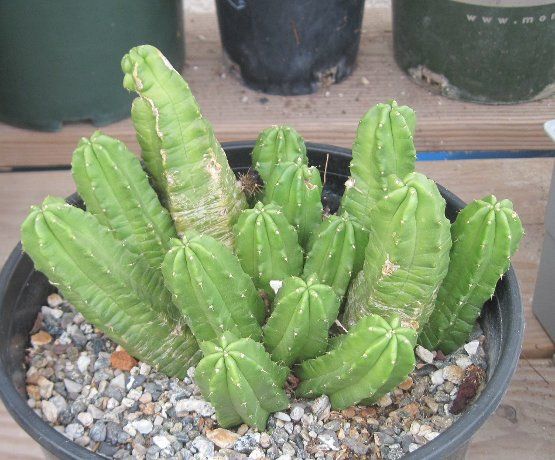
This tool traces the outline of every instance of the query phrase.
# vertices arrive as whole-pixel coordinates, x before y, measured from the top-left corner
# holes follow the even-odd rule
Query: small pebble
[[[206,431],[206,437],[216,445],[220,448],[231,448],[240,437],[238,434],[226,429],[222,428],[218,428],[211,431]]]
[[[63,299],[62,298],[59,294],[55,293],[51,294],[47,297],[47,302],[50,307],[54,308],[58,307],[63,303]]]
[[[433,385],[440,385],[444,383],[443,370],[444,369],[439,369],[437,370],[431,374],[430,378]]]
[[[419,345],[418,345],[415,350],[416,355],[424,362],[428,364],[432,364],[434,360],[434,356],[432,352],[423,347]]]
[[[291,417],[287,414],[283,412],[277,412],[272,415],[277,419],[285,422],[289,422],[291,421]]]
[[[92,425],[93,423],[93,416],[88,412],[82,412],[77,415],[77,419],[84,427],[88,427]]]
[[[169,440],[164,436],[155,436],[153,437],[153,441],[161,450],[166,449],[171,446],[171,444]]]
[[[113,352],[111,356],[110,361],[112,367],[125,371],[129,371],[137,365],[138,361],[127,353],[124,349]]]
[[[45,400],[43,400],[41,404],[41,409],[43,414],[47,421],[51,423],[51,424],[55,424],[57,420],[58,416],[58,410],[55,404],[54,405],[51,401]]]
[[[51,342],[52,338],[52,337],[48,332],[44,331],[39,331],[39,332],[31,336],[31,344],[35,347],[39,347],[47,344]]]
[[[480,345],[480,343],[478,340],[474,340],[464,345],[464,348],[468,355],[475,355],[477,352]]]

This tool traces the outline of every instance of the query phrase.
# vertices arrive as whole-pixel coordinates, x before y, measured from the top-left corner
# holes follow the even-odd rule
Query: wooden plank
[[[366,9],[357,68],[352,76],[340,84],[325,88],[313,95],[288,97],[266,95],[247,89],[230,71],[229,66],[223,58],[215,16],[211,14],[186,14],[187,67],[184,72],[207,118],[211,120],[221,141],[252,139],[265,127],[279,123],[288,123],[296,127],[307,140],[346,146],[351,146],[358,120],[371,105],[394,97],[402,104],[408,104],[416,109],[418,116],[416,142],[419,150],[482,150],[553,149],[552,144],[542,131],[542,123],[553,116],[555,98],[512,106],[480,105],[453,101],[430,93],[412,82],[396,65],[393,59],[390,8]],[[80,137],[90,135],[95,128],[86,123],[69,124],[57,133],[43,133],[24,130],[0,124],[0,167],[50,165],[69,164],[71,153]],[[136,150],[133,128],[128,119],[103,128],[106,133],[116,136]]]
[[[555,368],[551,360],[521,360],[518,370],[500,407],[478,431],[473,438],[467,455],[468,459],[494,460],[502,458],[506,460],[517,460],[528,459],[543,460],[552,459],[555,448],[555,397]],[[24,460],[36,460],[44,458],[38,445],[11,419],[4,406],[0,402],[0,458]]]
[[[537,460],[552,459],[555,451],[555,368],[552,360],[521,360],[518,370],[512,382],[508,392],[502,404],[496,412],[476,434],[473,439],[467,455],[468,459],[494,460],[498,459],[511,460],[533,459]]]

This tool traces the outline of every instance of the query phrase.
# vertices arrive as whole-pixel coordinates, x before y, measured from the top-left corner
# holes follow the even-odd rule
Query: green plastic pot
[[[414,81],[448,97],[482,103],[499,104],[515,103],[545,98],[555,94],[555,1],[546,0],[392,0],[395,57],[399,66],[409,74]]]
[[[123,55],[133,46],[147,43],[159,47],[177,69],[181,69],[184,62],[183,13],[182,0],[11,0],[0,2],[0,120],[15,125],[46,131],[59,130],[64,122],[89,120],[98,127],[129,116],[129,108],[132,97],[122,86],[122,74],[119,63]]]

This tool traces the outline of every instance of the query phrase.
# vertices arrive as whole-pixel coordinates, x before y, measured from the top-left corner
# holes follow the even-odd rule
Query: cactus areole
[[[310,165],[302,136],[289,126],[275,126],[262,131],[253,149],[251,165],[264,184],[248,203],[209,122],[202,115],[188,85],[154,46],[133,47],[122,61],[124,87],[138,94],[131,111],[144,166],[121,141],[99,133],[80,141],[73,156],[72,173],[87,210],[79,209],[51,196],[32,209],[21,229],[23,247],[34,263],[89,321],[133,355],[170,376],[184,377],[189,366],[198,365],[194,376],[204,398],[214,406],[219,425],[229,427],[244,423],[264,431],[270,413],[287,408],[292,391],[284,386],[289,373],[301,379],[295,397],[311,398],[326,394],[336,410],[359,404],[372,404],[404,381],[414,368],[416,340],[430,349],[452,352],[467,340],[485,301],[493,294],[497,281],[503,276],[524,232],[510,201],[488,196],[465,207],[451,226],[445,214],[446,204],[434,181],[415,171],[414,111],[393,101],[375,106],[362,118],[354,144],[350,175],[338,214],[324,216],[322,202],[324,171]],[[339,317],[343,332],[333,328]]]

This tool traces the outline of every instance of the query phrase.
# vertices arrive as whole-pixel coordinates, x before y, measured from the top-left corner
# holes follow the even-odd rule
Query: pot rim
[[[465,446],[480,426],[482,426],[499,405],[508,388],[511,379],[517,367],[523,340],[524,324],[524,316],[518,281],[512,265],[506,274],[508,293],[515,301],[515,306],[521,308],[511,317],[502,319],[509,322],[508,330],[514,332],[503,338],[504,342],[494,370],[477,400],[473,402],[456,422],[431,441],[403,457],[412,460],[443,457]],[[74,443],[56,430],[33,411],[15,387],[6,371],[4,363],[4,350],[0,350],[0,396],[10,414],[25,431],[45,449],[62,459],[95,459],[104,458]],[[4,307],[4,298],[12,277],[19,263],[26,257],[22,251],[21,243],[18,243],[8,258],[0,274],[0,316]],[[306,142],[307,151],[319,154],[328,154],[351,161],[351,150],[331,145]],[[222,142],[223,149],[230,154],[243,150],[252,150],[256,141]],[[466,204],[450,191],[438,184],[441,193],[459,208]]]

